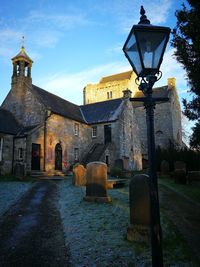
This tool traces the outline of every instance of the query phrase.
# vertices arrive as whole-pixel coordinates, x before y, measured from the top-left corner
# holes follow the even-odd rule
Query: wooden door
[[[34,170],[40,170],[40,151],[41,149],[40,144],[38,144],[32,143],[32,160],[31,169]]]

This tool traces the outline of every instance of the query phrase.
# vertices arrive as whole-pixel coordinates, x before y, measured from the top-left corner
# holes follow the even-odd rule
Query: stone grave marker
[[[144,242],[149,241],[150,223],[150,206],[149,185],[149,176],[144,174],[140,174],[142,175],[135,175],[131,180],[129,186],[129,192],[130,214],[130,225],[128,226],[127,233],[127,239],[130,241],[135,241]]]
[[[87,169],[86,176],[86,195],[83,199],[87,201],[100,202],[107,202],[105,203],[111,202],[111,198],[107,194],[107,166],[105,163],[101,162],[90,162],[92,163],[88,163],[86,169]]]
[[[186,170],[186,166],[185,162],[181,161],[176,161],[174,164],[174,177],[175,183],[182,184],[186,184],[187,180]]]
[[[114,163],[114,167],[118,168],[122,170],[124,169],[124,167],[123,160],[121,159],[116,159]]]
[[[24,171],[25,167],[24,169],[24,164],[19,162],[17,162],[14,167],[14,173],[17,178],[22,179],[23,179],[25,174]]]
[[[85,186],[86,184],[86,170],[83,165],[79,164],[76,164],[73,168],[73,173],[72,184],[76,186]]]
[[[183,169],[176,169],[174,172],[174,179],[175,183],[180,184],[186,184],[187,180],[186,171]]]
[[[166,175],[168,175],[170,171],[169,165],[168,161],[164,160],[161,162],[161,168],[160,166],[161,172],[161,174]]]
[[[174,170],[185,170],[186,172],[186,166],[185,162],[181,161],[176,161],[174,164]]]

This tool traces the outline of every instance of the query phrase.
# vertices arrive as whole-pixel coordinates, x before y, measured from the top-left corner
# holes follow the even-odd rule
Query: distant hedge
[[[159,146],[156,150],[156,158],[157,170],[160,171],[161,162],[164,160],[168,161],[170,169],[170,171],[174,171],[174,163],[177,161],[182,161],[186,163],[187,172],[188,171],[199,171],[200,169],[200,153],[199,151],[195,151],[187,148],[180,149],[174,148],[176,147],[172,144],[170,144],[168,148],[164,149],[161,149]]]

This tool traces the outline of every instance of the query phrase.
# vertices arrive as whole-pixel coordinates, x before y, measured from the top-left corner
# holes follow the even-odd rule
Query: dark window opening
[[[109,125],[104,125],[104,143],[106,144],[111,142],[112,141],[111,138],[111,134],[112,136],[111,131],[111,124],[107,124]]]

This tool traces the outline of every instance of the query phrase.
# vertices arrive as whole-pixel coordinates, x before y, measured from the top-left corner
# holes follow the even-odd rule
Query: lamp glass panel
[[[141,53],[143,62],[145,68],[152,69],[158,69],[159,67],[160,60],[163,54],[163,49],[165,48],[166,36],[165,32],[161,32],[143,31],[139,31],[135,34],[137,34],[138,40],[138,45],[140,48]]]
[[[127,55],[131,64],[134,68],[137,74],[140,74],[142,70],[142,67],[138,50],[137,43],[135,37],[136,36],[132,34],[127,43],[125,48],[125,52]]]

